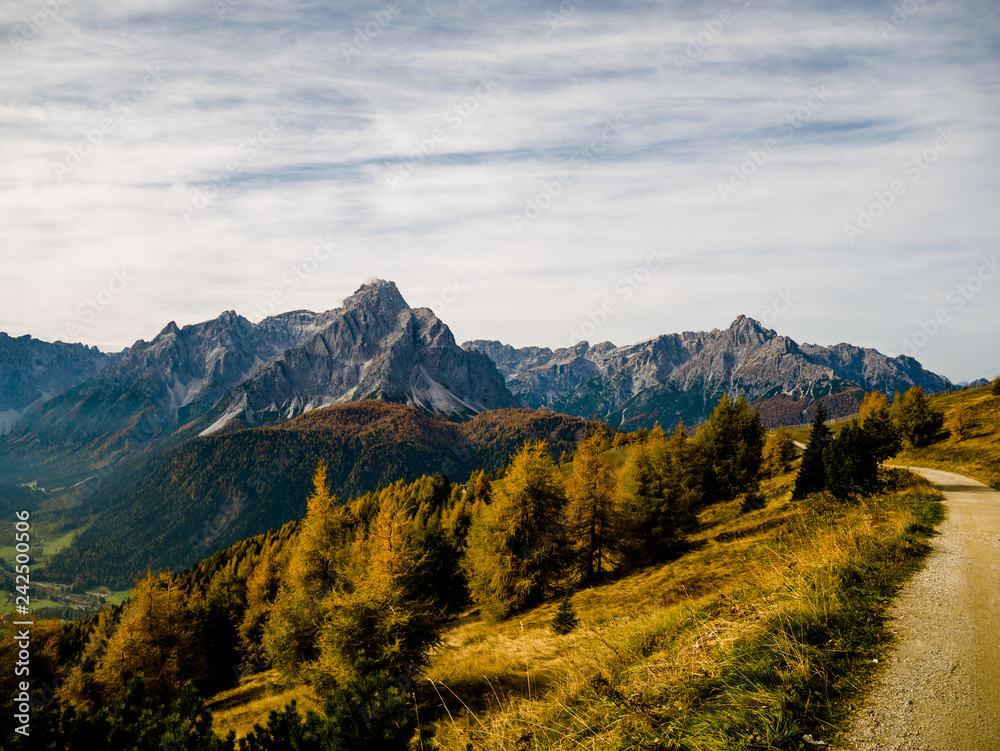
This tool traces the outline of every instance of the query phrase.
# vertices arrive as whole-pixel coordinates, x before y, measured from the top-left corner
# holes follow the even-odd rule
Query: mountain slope
[[[462,347],[488,355],[504,375],[509,389],[523,404],[578,415],[595,415],[621,428],[649,427],[657,421],[669,426],[681,419],[693,424],[707,418],[721,393],[741,394],[761,408],[767,422],[802,422],[818,398],[832,398],[833,414],[853,412],[863,390],[896,391],[919,385],[932,392],[945,388],[945,379],[923,369],[917,361],[903,355],[892,359],[876,351],[843,344],[826,347],[795,342],[741,315],[728,329],[665,335],[629,346],[616,347],[608,341],[592,346],[585,342],[555,351],[534,347],[516,349],[494,341],[467,341]]]
[[[331,490],[345,499],[400,480],[412,481],[424,474],[442,473],[464,482],[473,468],[497,473],[526,440],[546,439],[556,457],[588,436],[597,425],[573,417],[522,409],[488,411],[463,424],[427,415],[417,408],[376,401],[364,401],[311,411],[286,423],[199,438],[154,455],[90,487],[80,486],[78,514],[96,516],[92,525],[48,564],[46,575],[71,581],[82,573],[95,582],[128,587],[132,577],[149,567],[157,568],[185,566],[228,545],[302,516],[317,463],[326,462]]]
[[[0,436],[10,433],[24,417],[53,397],[73,387],[90,377],[115,360],[116,356],[102,353],[95,347],[88,347],[81,344],[47,343],[25,335],[15,339],[0,331]]]

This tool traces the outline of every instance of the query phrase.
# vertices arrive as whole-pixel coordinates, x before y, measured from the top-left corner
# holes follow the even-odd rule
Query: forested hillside
[[[411,481],[425,474],[441,473],[461,482],[476,468],[496,475],[525,442],[544,438],[555,456],[572,449],[598,426],[578,418],[524,409],[488,411],[465,423],[456,423],[401,405],[368,400],[313,411],[281,425],[200,438],[138,462],[124,472],[107,477],[85,505],[75,510],[81,522],[93,517],[93,524],[48,565],[45,576],[88,585],[102,584],[116,588],[128,587],[145,569],[182,568],[236,542],[303,516],[314,467],[326,463],[330,490],[345,500],[397,480]]]

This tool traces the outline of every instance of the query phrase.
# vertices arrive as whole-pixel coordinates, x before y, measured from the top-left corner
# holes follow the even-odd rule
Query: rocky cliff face
[[[102,353],[96,348],[80,344],[50,343],[34,339],[27,335],[14,338],[0,331],[0,436],[10,433],[22,419],[50,399],[84,381],[115,360],[116,356]]]
[[[468,341],[463,347],[493,357],[507,379],[508,388],[527,406],[544,407],[577,415],[596,415],[616,426],[637,427],[659,421],[669,426],[680,418],[690,423],[706,419],[720,394],[743,395],[752,402],[772,400],[796,405],[793,410],[801,418],[818,399],[849,390],[878,390],[890,393],[918,384],[930,392],[943,389],[946,380],[922,368],[917,361],[905,356],[890,358],[876,351],[843,344],[827,347],[799,344],[741,315],[728,329],[665,335],[629,346],[617,347],[607,341],[593,346],[585,342],[555,351],[531,347],[519,350],[491,341]],[[844,399],[841,413],[857,401]]]
[[[410,309],[393,283],[379,280],[363,286],[340,307],[323,313],[297,311],[268,318],[255,325],[231,310],[210,321],[178,328],[172,321],[151,342],[138,341],[89,380],[69,383],[22,426],[28,445],[55,456],[65,449],[111,461],[152,439],[171,440],[215,432],[225,427],[288,418],[325,405],[371,398],[414,405],[430,412],[467,417],[488,409],[517,406],[495,366],[486,356],[460,349],[447,326],[426,309]]]
[[[325,325],[300,345],[289,349],[280,356],[264,365],[233,394],[221,415],[204,432],[215,432],[240,415],[251,425],[262,419],[287,419],[310,409],[364,399],[378,399],[416,406],[432,413],[468,417],[489,409],[518,406],[504,384],[504,379],[487,356],[459,348],[449,328],[428,309],[410,309],[393,282],[376,281],[362,286],[341,308],[330,312]]]

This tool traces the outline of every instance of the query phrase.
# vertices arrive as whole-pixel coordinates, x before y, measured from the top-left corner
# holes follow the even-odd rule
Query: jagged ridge
[[[680,417],[691,423],[707,418],[719,394],[742,395],[754,403],[779,397],[795,404],[800,417],[820,397],[848,389],[894,392],[917,384],[932,392],[945,388],[946,381],[907,356],[889,357],[873,350],[840,343],[829,347],[798,343],[741,315],[727,329],[664,335],[632,345],[618,347],[607,341],[592,346],[586,342],[556,350],[534,347],[519,349],[494,341],[469,341],[462,348],[484,353],[494,361],[507,380],[508,389],[527,406],[542,407],[583,416],[597,415],[617,426],[636,427],[660,421],[669,426]],[[844,405],[857,403],[846,399]]]

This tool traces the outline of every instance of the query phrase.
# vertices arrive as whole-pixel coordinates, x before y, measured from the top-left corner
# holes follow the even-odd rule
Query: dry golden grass
[[[670,563],[575,593],[573,600],[580,625],[567,636],[555,636],[548,628],[558,602],[547,603],[502,624],[483,623],[470,612],[447,633],[428,670],[425,697],[438,704],[437,739],[442,748],[528,748],[596,748],[613,747],[636,732],[634,715],[653,712],[682,715],[691,711],[695,699],[690,686],[719,675],[733,651],[760,632],[767,620],[782,612],[793,620],[801,608],[820,614],[838,607],[838,583],[833,567],[854,557],[876,530],[899,533],[912,518],[903,504],[884,499],[821,510],[828,524],[816,525],[816,510],[789,501],[794,470],[764,485],[770,501],[765,509],[739,516],[739,501],[712,506],[701,515],[702,528],[691,539],[691,549]],[[785,660],[791,673],[815,669],[800,645],[789,643]],[[581,694],[593,692],[608,694],[607,702],[580,701]],[[647,697],[671,697],[669,705],[646,706]]]
[[[270,711],[280,711],[294,699],[301,709],[320,709],[321,704],[310,688],[301,685],[289,686],[276,669],[244,678],[235,688],[217,694],[211,698],[208,707],[213,716],[213,729],[224,737],[231,730],[235,731],[237,738],[242,738],[251,732],[255,724],[266,725]]]

